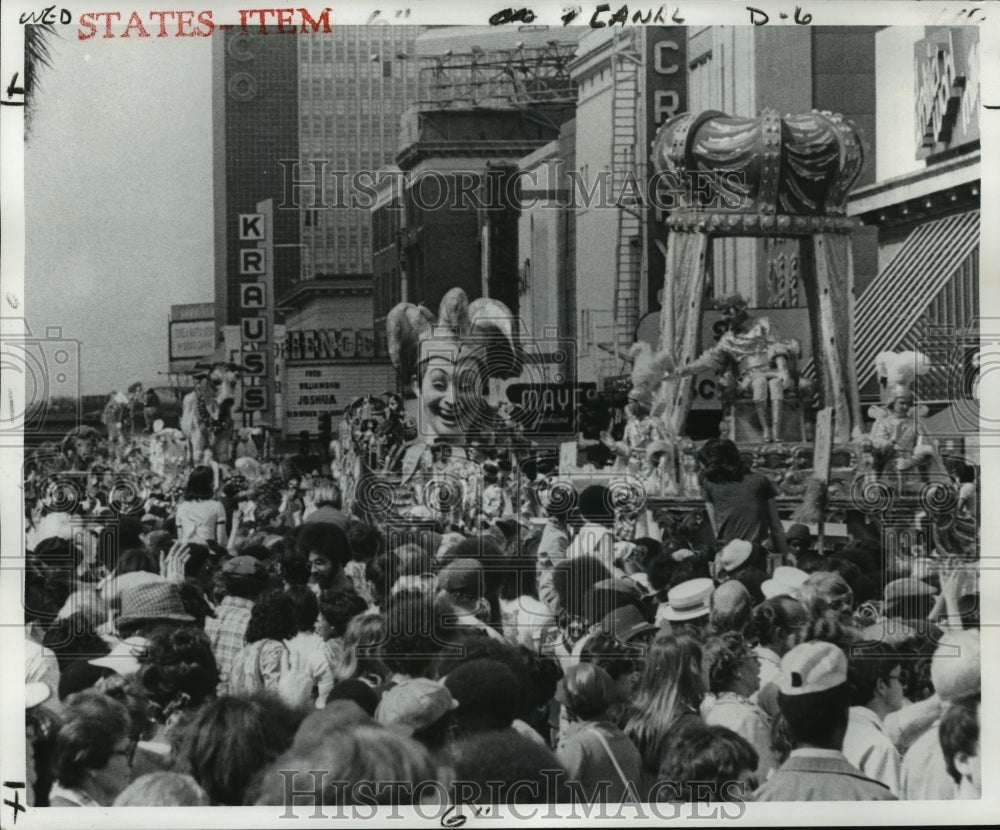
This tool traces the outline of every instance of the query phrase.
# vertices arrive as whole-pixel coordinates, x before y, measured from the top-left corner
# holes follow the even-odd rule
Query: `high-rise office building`
[[[420,97],[420,65],[412,51],[420,26],[336,26],[329,30],[286,37],[234,30],[223,32],[216,45],[213,69],[214,92],[216,267],[216,321],[220,329],[264,314],[291,340],[308,330],[339,341],[372,340],[371,284],[371,216],[359,186],[394,160],[398,151],[401,117]],[[260,419],[288,429],[289,394],[302,373],[343,374],[342,365],[387,364],[385,358],[366,349],[340,351],[336,357],[309,359],[289,355],[285,342],[246,342],[251,326],[243,326],[241,350],[267,351],[263,372],[244,383],[274,389],[274,399],[255,396]],[[314,281],[328,292],[342,280],[354,295],[367,297],[367,307],[353,309],[348,318],[331,318],[326,307],[298,289]],[[261,213],[268,199],[273,219],[266,245],[265,272],[247,271],[244,254],[258,243],[246,235],[241,215]],[[254,311],[242,307],[241,284],[274,279],[268,308]],[[337,414],[348,401],[332,397],[313,413],[296,404],[296,430],[303,429],[320,410]],[[286,297],[297,297],[285,328]]]
[[[306,265],[311,274],[370,274],[372,250],[370,204],[351,204],[352,176],[381,170],[393,162],[399,150],[400,119],[404,111],[420,98],[419,62],[413,58],[413,45],[421,29],[414,26],[340,26],[323,36],[299,38],[299,179],[312,179],[325,166],[326,176],[325,200],[330,209],[302,210],[301,241],[313,260]],[[366,176],[361,185],[370,183]]]
[[[400,120],[404,111],[419,99],[420,67],[412,52],[420,26],[333,26],[330,31],[279,37],[244,33],[237,29],[219,33],[214,60],[214,97],[216,236],[216,316],[220,326],[239,322],[239,214],[254,213],[258,202],[271,197],[275,205],[274,260],[275,297],[283,297],[297,281],[321,275],[357,275],[370,273],[371,249],[370,213],[364,204],[350,205],[355,175],[380,170],[392,163],[399,149]]]
[[[299,71],[298,41],[309,37],[281,37],[252,34],[243,34],[236,30],[220,32],[213,44],[213,131],[215,223],[215,302],[217,326],[238,324],[240,315],[239,287],[241,280],[239,215],[254,214],[258,203],[271,197],[278,206],[283,196],[283,172],[280,160],[298,158]],[[276,210],[274,231],[275,261],[266,265],[274,274],[275,293],[281,295],[298,279],[301,267],[300,218],[296,210]]]

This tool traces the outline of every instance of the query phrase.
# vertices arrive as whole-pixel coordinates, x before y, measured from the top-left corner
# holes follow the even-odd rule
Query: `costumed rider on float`
[[[764,441],[769,443],[780,439],[785,390],[792,386],[790,359],[799,355],[799,343],[793,339],[782,340],[768,317],[751,317],[747,309],[747,302],[740,294],[733,294],[717,299],[716,307],[723,315],[728,327],[716,345],[676,372],[679,377],[713,369],[718,374],[722,398],[735,397],[734,392],[751,393]]]
[[[629,355],[632,362],[631,383],[626,410],[627,420],[621,441],[615,441],[607,431],[601,431],[600,441],[618,457],[616,469],[647,479],[653,475],[658,462],[654,462],[649,451],[651,446],[662,455],[668,448],[669,435],[661,417],[665,404],[661,392],[662,380],[675,368],[672,358],[667,350],[653,351],[648,343],[638,342],[632,346]]]
[[[875,472],[884,475],[894,472],[901,490],[908,490],[907,483],[921,484],[926,473],[936,471],[939,463],[933,447],[919,431],[915,416],[919,414],[913,389],[916,377],[927,373],[931,366],[928,356],[918,352],[907,351],[899,353],[883,352],[876,357],[876,371],[882,385],[884,405],[871,407],[868,414],[876,418],[863,448],[873,456]]]

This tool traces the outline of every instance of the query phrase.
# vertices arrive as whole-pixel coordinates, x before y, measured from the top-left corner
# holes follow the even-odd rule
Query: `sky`
[[[168,320],[170,304],[213,301],[213,237],[211,107],[211,38],[77,40],[74,28],[65,26],[63,38],[54,40],[52,68],[43,68],[32,104],[32,121],[25,149],[25,202],[26,236],[25,305],[27,322],[36,336],[50,326],[62,327],[62,337],[80,342],[81,394],[102,394],[136,382],[165,385],[168,359]]]

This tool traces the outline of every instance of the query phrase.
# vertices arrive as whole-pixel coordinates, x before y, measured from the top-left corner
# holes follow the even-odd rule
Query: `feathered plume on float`
[[[932,365],[930,360],[924,353],[913,351],[893,352],[887,351],[878,354],[875,359],[875,367],[882,391],[882,407],[871,407],[868,414],[876,418],[884,411],[884,407],[891,407],[897,398],[903,396],[914,397],[914,386],[917,377],[927,375]]]
[[[440,302],[437,318],[428,308],[408,303],[399,303],[389,312],[386,325],[390,358],[402,381],[407,384],[416,373],[420,362],[435,354],[449,355],[452,360],[465,359],[474,360],[485,377],[509,378],[521,373],[523,359],[514,316],[505,304],[495,299],[481,298],[469,303],[466,293],[460,288],[452,288]]]
[[[426,307],[405,303],[397,304],[389,313],[386,322],[389,356],[402,381],[406,384],[416,373],[420,342],[431,334],[434,323],[434,316]]]
[[[808,479],[799,504],[791,516],[793,522],[808,524],[815,524],[821,522],[826,513],[826,507],[828,491],[828,483],[817,477],[813,476]]]
[[[649,407],[654,417],[662,414],[667,402],[660,393],[664,378],[675,370],[675,364],[672,356],[665,348],[654,352],[650,344],[642,340],[633,344],[629,352],[629,358],[632,362],[631,379],[632,387],[629,395],[630,399],[644,404]]]

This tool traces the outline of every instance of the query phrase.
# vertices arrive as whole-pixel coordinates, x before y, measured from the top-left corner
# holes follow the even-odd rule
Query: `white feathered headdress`
[[[912,351],[902,352],[883,352],[877,355],[875,362],[876,370],[883,389],[884,403],[890,405],[899,397],[904,395],[913,396],[916,377],[927,374],[931,367],[931,362],[924,353]]]
[[[466,293],[460,288],[453,288],[441,300],[437,320],[427,307],[404,303],[397,304],[389,313],[386,325],[390,358],[402,381],[407,384],[418,372],[419,363],[433,356],[444,356],[456,362],[461,358],[475,360],[484,377],[508,378],[520,374],[523,360],[514,317],[506,305],[495,299],[481,298],[469,303]]]
[[[654,352],[649,343],[640,341],[632,345],[629,354],[632,364],[631,378],[632,388],[629,394],[630,399],[640,402],[653,409],[655,405],[655,397],[666,374],[674,370],[674,362],[671,355],[665,350]]]

